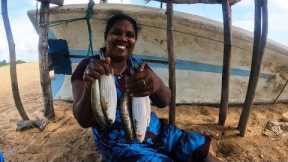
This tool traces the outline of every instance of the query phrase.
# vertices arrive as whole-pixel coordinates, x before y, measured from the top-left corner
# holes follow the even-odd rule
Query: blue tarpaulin
[[[66,40],[60,39],[49,39],[48,42],[49,47],[48,50],[49,59],[50,63],[49,68],[51,68],[53,69],[55,74],[71,74],[72,72],[71,63],[69,55],[69,48]]]

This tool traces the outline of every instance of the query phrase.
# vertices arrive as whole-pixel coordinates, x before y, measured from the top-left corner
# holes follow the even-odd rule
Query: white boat
[[[222,23],[186,13],[174,12],[174,41],[176,60],[176,103],[203,104],[220,104],[223,52],[223,27]],[[148,62],[153,69],[163,80],[168,86],[168,68],[166,40],[166,19],[165,10],[141,6],[118,4],[96,4],[94,8],[94,14],[91,19],[93,45],[94,51],[98,51],[103,45],[104,29],[106,20],[112,15],[120,12],[125,13],[135,18],[140,25],[141,29],[135,49],[134,54],[142,58]],[[255,98],[255,103],[273,103],[279,94],[279,102],[283,102],[288,101],[288,88],[284,87],[287,79],[288,65],[288,48],[272,41],[268,40],[263,59],[261,71]],[[232,44],[231,67],[229,103],[238,104],[243,102],[245,98],[249,77],[252,55],[252,48],[253,44],[252,33],[236,27],[232,27]],[[80,60],[86,56],[89,41],[88,39],[87,25],[85,19],[80,21],[64,22],[49,28],[49,39],[63,39],[67,40],[69,48],[69,53],[67,68],[75,69]],[[56,99],[73,101],[70,81],[71,73],[67,72],[63,73],[55,72],[55,77],[52,81],[53,97]],[[50,13],[50,22],[84,17],[87,5],[67,5],[67,6],[51,8]],[[34,25],[36,21],[35,11],[29,11],[28,14]]]

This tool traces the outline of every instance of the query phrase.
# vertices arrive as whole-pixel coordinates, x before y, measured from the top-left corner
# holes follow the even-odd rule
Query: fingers
[[[143,64],[138,68],[138,69],[136,73],[130,78],[127,80],[127,84],[126,88],[127,90],[130,95],[135,96],[147,96],[151,95],[154,91],[154,85],[153,76],[150,70],[144,67],[147,65]]]
[[[106,75],[104,74],[108,75],[112,73],[112,69],[110,65],[111,64],[111,60],[110,57],[108,57],[103,60],[98,60],[97,62],[96,69],[96,71],[98,67],[100,71],[101,69],[101,72],[98,72],[102,75]]]
[[[95,78],[88,76],[90,75],[85,75],[84,73],[83,78],[83,80],[89,82],[91,82],[95,80]]]
[[[143,72],[140,73],[139,71],[138,73],[136,73],[132,76],[129,78],[128,78],[126,86],[127,86],[128,91],[131,90],[142,88],[146,86],[147,82],[146,80],[147,74],[146,74]]]
[[[142,79],[140,80],[136,80],[128,82],[127,87],[128,90],[133,90],[135,92],[149,90],[153,85],[152,81],[149,79],[145,80],[147,79]]]
[[[151,94],[151,92],[149,91],[142,91],[144,92],[134,93],[130,93],[130,96],[137,97],[141,97],[150,96]]]
[[[111,58],[110,57],[106,57],[104,60],[105,63],[109,65],[111,64]]]
[[[110,65],[111,65],[111,61],[110,57],[105,57],[105,59],[99,61],[99,65],[101,65],[103,69],[102,68],[103,73],[100,74],[102,75],[108,75],[112,73],[112,69]]]
[[[138,72],[143,72],[145,69],[147,64],[146,63],[142,63],[138,69]]]
[[[153,82],[150,80],[146,81],[144,80],[140,80],[138,81],[134,84],[133,84],[129,90],[132,91],[129,93],[133,96],[139,97],[142,96],[148,96],[152,94],[153,90]]]
[[[159,77],[146,65],[148,64],[142,64],[137,70],[135,74],[130,78],[129,78],[127,82],[126,87],[127,90],[130,95],[139,97],[144,96],[149,96],[152,94],[153,94],[158,91],[163,83]]]
[[[145,79],[149,74],[148,67],[147,69],[147,65],[148,64],[144,63],[142,64],[141,64],[134,75],[133,74],[133,79],[134,81],[141,80]]]
[[[110,65],[110,58],[106,58],[103,60],[90,59],[90,61],[85,69],[83,76],[83,80],[86,81],[94,81],[96,79],[100,79],[98,78],[102,75],[108,75],[112,73],[112,69]]]

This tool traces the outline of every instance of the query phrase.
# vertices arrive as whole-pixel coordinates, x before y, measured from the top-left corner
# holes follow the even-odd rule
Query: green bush
[[[0,62],[0,68],[2,66],[9,65],[9,64],[5,59],[1,61]],[[16,64],[19,64],[26,63],[26,62],[22,60],[18,60],[17,59]]]

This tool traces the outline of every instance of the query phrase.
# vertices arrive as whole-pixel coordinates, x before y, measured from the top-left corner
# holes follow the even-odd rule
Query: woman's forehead
[[[134,31],[132,23],[127,20],[120,20],[116,22],[115,22],[112,27],[111,29],[122,28],[126,28],[126,29]]]

